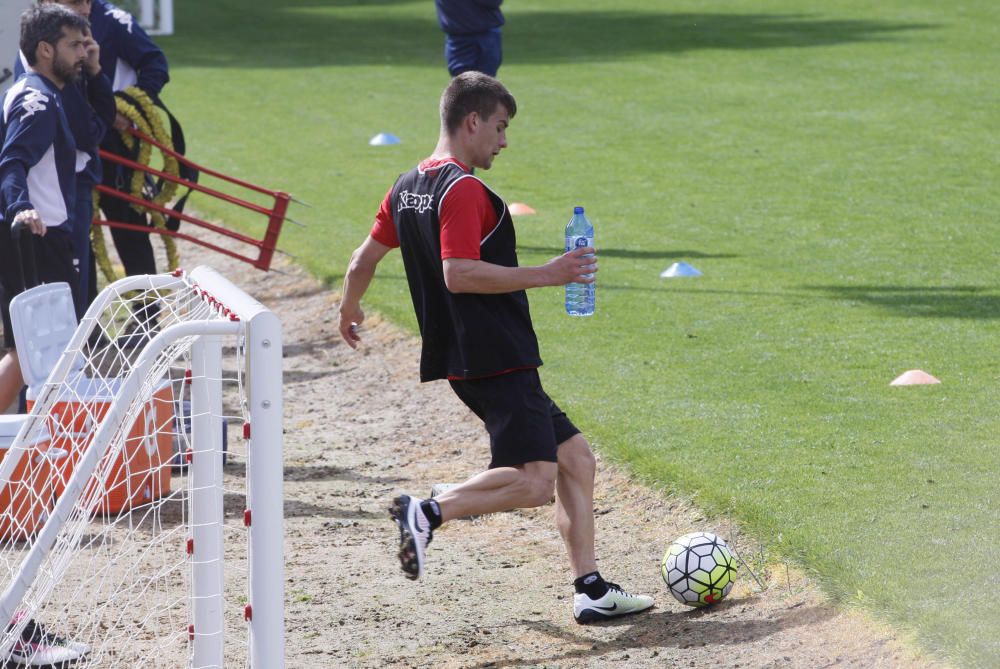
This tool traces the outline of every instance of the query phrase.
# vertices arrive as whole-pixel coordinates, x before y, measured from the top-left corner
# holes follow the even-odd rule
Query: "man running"
[[[594,248],[575,249],[540,266],[518,267],[514,226],[505,202],[471,172],[476,167],[487,171],[506,144],[506,130],[517,109],[515,99],[499,81],[478,71],[455,76],[440,99],[441,130],[435,153],[399,178],[383,200],[370,235],[354,253],[344,280],[339,322],[339,333],[350,346],[357,347],[364,316],[360,303],[382,258],[393,248],[400,248],[422,338],[421,381],[448,379],[456,395],[483,420],[490,436],[491,458],[488,470],[428,501],[400,494],[390,510],[400,529],[400,566],[411,580],[424,574],[425,552],[435,529],[451,519],[547,504],[556,493],[556,519],[575,579],[574,617],[581,624],[645,610],[654,605],[652,597],[627,593],[598,573],[594,542],[593,490],[596,462],[586,439],[542,389],[537,370],[542,363],[525,293],[528,288],[590,282],[597,269]]]

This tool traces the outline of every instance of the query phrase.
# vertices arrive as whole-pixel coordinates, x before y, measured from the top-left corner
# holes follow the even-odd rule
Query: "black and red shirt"
[[[442,160],[426,160],[409,172],[401,175],[384,199],[371,232],[373,239],[389,247],[400,247],[423,344],[420,371],[421,380],[479,378],[542,365],[530,316],[525,290],[502,294],[452,293],[445,286],[442,261],[448,258],[473,259],[509,267],[517,267],[516,240],[512,219],[504,201],[457,160],[450,158]]]

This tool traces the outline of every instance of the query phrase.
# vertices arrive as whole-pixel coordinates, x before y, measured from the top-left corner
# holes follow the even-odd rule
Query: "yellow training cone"
[[[889,384],[894,386],[937,384],[942,383],[939,379],[921,370],[920,369],[907,371],[899,376]]]

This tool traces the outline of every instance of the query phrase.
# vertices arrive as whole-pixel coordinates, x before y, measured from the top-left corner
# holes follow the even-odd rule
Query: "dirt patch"
[[[400,491],[426,496],[434,482],[457,482],[479,471],[488,460],[488,445],[481,425],[443,383],[420,384],[417,379],[418,344],[415,338],[373,317],[365,325],[363,350],[354,352],[336,337],[335,296],[295,266],[279,262],[281,273],[264,274],[241,264],[185,247],[185,265],[210,264],[281,315],[284,326],[286,581],[287,658],[290,668],[405,667],[761,667],[943,667],[906,647],[896,636],[861,615],[829,605],[814,585],[783,567],[770,569],[763,592],[744,568],[726,602],[701,611],[675,603],[659,576],[659,561],[670,539],[692,530],[716,531],[747,554],[756,547],[731,524],[705,521],[698,511],[639,484],[607,462],[600,462],[596,493],[598,553],[603,574],[632,591],[653,594],[658,602],[653,611],[600,625],[578,626],[572,618],[572,582],[551,507],[449,523],[438,531],[429,550],[427,573],[419,583],[404,579],[395,556],[397,533],[386,512],[391,498]]]

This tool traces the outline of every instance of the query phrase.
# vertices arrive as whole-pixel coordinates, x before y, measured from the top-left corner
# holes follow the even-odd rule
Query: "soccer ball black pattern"
[[[673,596],[681,603],[689,606],[700,607],[721,601],[731,591],[736,575],[736,563],[725,541],[712,533],[698,532],[684,535],[671,543],[662,560],[661,573]]]

